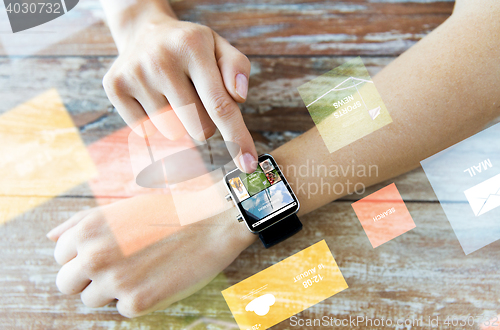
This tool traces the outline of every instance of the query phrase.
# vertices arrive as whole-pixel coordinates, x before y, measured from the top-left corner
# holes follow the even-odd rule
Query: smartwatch
[[[239,211],[238,221],[243,222],[252,233],[258,234],[266,249],[290,237],[302,229],[302,225],[296,214],[300,207],[298,200],[272,156],[268,154],[259,156],[257,169],[253,173],[249,174],[236,169],[226,174],[223,180],[230,194],[225,197],[228,201],[233,200]]]

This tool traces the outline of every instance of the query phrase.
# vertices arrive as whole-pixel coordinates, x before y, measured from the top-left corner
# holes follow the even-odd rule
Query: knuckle
[[[112,93],[118,96],[132,95],[137,88],[138,85],[146,85],[145,81],[148,81],[145,78],[147,65],[146,64],[149,60],[142,54],[140,60],[133,63],[129,63],[129,65],[120,69],[118,73],[113,74],[109,87]]]
[[[152,63],[156,65],[159,65],[163,63],[165,56],[164,51],[162,46],[158,44],[155,44],[150,47],[144,51],[142,63]]]
[[[179,29],[174,32],[174,37],[177,41],[177,45],[189,53],[197,52],[203,47],[208,40],[208,34],[209,28],[197,24],[193,24],[188,27],[182,28],[184,29]]]
[[[227,120],[231,118],[235,113],[234,104],[224,93],[219,92],[212,95],[211,106],[216,116],[222,120]]]
[[[73,294],[77,293],[73,284],[73,281],[70,280],[69,275],[72,271],[69,271],[67,267],[63,266],[56,276],[56,285],[60,292],[64,294]]]
[[[92,236],[93,230],[94,232],[93,223],[90,221],[86,221],[86,219],[77,224],[76,231],[77,234],[75,238],[77,241],[77,243],[82,243],[88,240],[89,237]]]
[[[106,257],[102,258],[102,254],[98,253],[93,249],[89,249],[88,247],[84,247],[86,248],[81,252],[79,256],[81,263],[82,270],[88,277],[92,279],[104,269],[106,262],[105,264]]]
[[[64,281],[63,280],[62,274],[60,270],[56,277],[56,285],[59,291],[64,294],[69,294],[68,290],[67,289]]]
[[[147,295],[143,293],[136,292],[130,294],[125,298],[121,300],[118,309],[120,313],[124,316],[130,318],[136,317],[141,315],[150,308],[148,301]]]
[[[116,293],[117,291],[117,297],[119,300],[123,300],[123,303],[130,302],[133,295],[131,294],[134,289],[134,281],[131,281],[130,274],[119,270],[115,268],[110,268],[107,273],[107,277],[108,277],[111,283],[113,283],[113,288]]]
[[[149,299],[147,294],[143,292],[136,292],[132,294],[131,304],[130,308],[132,312],[136,315],[139,315],[143,313],[150,308]]]
[[[118,97],[124,94],[127,88],[126,85],[126,78],[121,74],[117,74],[112,71],[108,71],[103,78],[102,84],[105,91],[109,98],[113,98]]]
[[[101,232],[102,228],[101,223],[99,217],[95,214],[89,215],[75,226],[76,237],[75,238],[77,245],[82,246],[86,244],[90,241],[97,237]]]
[[[100,305],[95,302],[90,298],[83,294],[81,296],[81,300],[84,305],[90,308],[96,308],[101,307]]]
[[[114,287],[118,292],[127,292],[128,288],[126,278],[126,274],[123,273],[115,269],[112,269],[108,274],[108,276]]]
[[[125,317],[130,318],[137,316],[131,309],[128,300],[120,299],[119,298],[119,302],[117,305],[117,309],[120,314]]]
[[[56,246],[54,250],[54,258],[56,262],[60,265],[63,265],[65,262],[64,252],[67,248],[68,245],[70,241],[74,239],[74,236],[70,233],[72,232],[65,232],[65,233],[61,235],[56,244]]]
[[[111,270],[109,273],[109,277],[111,282],[112,282],[115,289],[119,292],[125,293],[129,291],[129,283],[126,278],[126,274],[123,273],[115,270]]]
[[[83,304],[88,307],[93,308],[100,307],[96,302],[90,295],[90,294],[85,291],[83,291],[80,297]]]
[[[174,59],[176,54],[171,54],[160,45],[155,45],[152,49],[148,50],[145,54],[142,62],[144,66],[141,71],[137,69],[136,76],[141,77],[145,76],[145,72],[148,72],[151,76],[156,77],[158,76],[164,79],[169,79],[170,74],[175,71],[175,66],[179,63]]]

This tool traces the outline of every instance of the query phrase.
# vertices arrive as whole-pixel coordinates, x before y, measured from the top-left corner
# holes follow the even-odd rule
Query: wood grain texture
[[[350,0],[341,2],[331,1],[257,1],[248,0],[235,2],[229,2],[214,0],[186,0],[172,2],[172,6],[180,19],[195,22],[209,26],[247,55],[397,55],[406,50],[449,17],[453,8],[453,2],[407,1],[384,1]],[[70,34],[63,39],[51,41],[50,34],[44,34],[49,40],[37,39],[37,48],[31,43],[10,39],[5,39],[0,55],[23,56],[36,54],[41,55],[116,55],[117,51],[108,28],[104,21],[98,0],[83,0],[70,14],[73,20]],[[62,20],[51,23],[49,33],[68,28]]]
[[[106,57],[86,58],[79,57],[47,58],[27,58],[13,64],[7,59],[0,60],[0,82],[6,86],[10,82],[9,89],[0,89],[0,96],[4,101],[0,109],[0,114],[32,97],[40,94],[52,87],[56,88],[80,133],[85,144],[94,151],[96,165],[115,164],[113,172],[109,169],[99,175],[101,182],[100,187],[108,187],[107,191],[100,190],[99,196],[117,196],[117,186],[118,178],[130,180],[127,138],[127,134],[114,134],[125,127],[124,122],[113,109],[102,88],[101,79],[114,59]],[[298,92],[297,87],[319,75],[347,61],[351,57],[275,58],[260,58],[251,58],[252,68],[248,101],[241,106],[245,121],[255,140],[259,153],[269,152],[311,128],[314,124]],[[396,184],[405,200],[437,200],[421,169],[397,178]],[[372,77],[392,60],[392,57],[365,57],[363,60]],[[94,194],[82,185],[64,194],[90,196]],[[121,189],[119,196],[132,196],[133,192]],[[383,187],[386,182],[368,190],[364,195]],[[356,194],[344,198],[352,201],[360,197]],[[101,147],[94,147],[98,142]],[[97,151],[102,149],[102,155]]]
[[[57,90],[99,171],[99,177],[70,189],[43,203],[33,203],[41,197],[28,193],[16,196],[0,195],[0,205],[8,205],[13,202],[38,205],[0,226],[0,293],[0,329],[236,329],[236,325],[220,291],[323,239],[327,242],[349,286],[346,290],[300,313],[301,318],[333,317],[343,319],[352,316],[399,319],[441,317],[439,329],[453,329],[444,325],[444,317],[464,318],[470,315],[486,318],[499,314],[498,295],[500,289],[498,255],[499,241],[470,255],[465,256],[422,170],[418,169],[370,188],[362,196],[352,195],[327,205],[303,217],[304,227],[302,232],[272,249],[265,250],[257,243],[246,250],[223,272],[202,291],[164,310],[131,320],[118,315],[114,304],[98,309],[85,308],[78,296],[66,296],[59,293],[55,285],[55,278],[59,267],[53,259],[54,244],[45,238],[45,233],[78,211],[145,192],[134,188],[127,156],[128,151],[125,125],[107,99],[101,84],[102,78],[114,59],[116,50],[96,0],[86,0],[77,5],[82,29],[64,39],[32,53],[23,43],[0,45],[0,115],[53,87]],[[172,3],[181,18],[209,25],[250,57],[252,68],[248,100],[241,108],[259,152],[271,151],[312,127],[313,123],[295,88],[350,59],[349,55],[360,55],[372,76],[449,16],[454,4],[450,2],[375,1],[353,0],[341,2],[288,1],[284,0],[227,2],[220,0],[185,0]],[[372,248],[351,206],[352,202],[391,183],[395,182],[416,224],[416,228],[376,249]],[[287,319],[272,329],[325,329],[325,327],[293,327]],[[351,329],[394,329],[394,327],[372,327],[358,326]],[[36,57],[22,58],[9,56],[30,54]],[[415,326],[410,329],[429,329],[429,326]],[[55,20],[55,26],[66,27]],[[465,329],[478,329],[477,325]]]
[[[289,254],[297,252],[313,243],[325,238],[350,288],[300,313],[299,318],[320,318],[325,315],[341,319],[358,316],[399,319],[418,318],[431,315],[452,316],[464,318],[469,315],[497,315],[499,308],[496,302],[497,298],[498,263],[494,262],[500,242],[491,245],[466,258],[439,203],[406,203],[417,227],[416,228],[373,250],[349,203],[341,202],[333,202],[302,218],[306,225],[303,232],[298,234],[294,240],[284,242],[283,247]],[[285,255],[271,250],[259,251],[259,245],[254,245],[248,249],[225,271],[233,271],[231,278],[236,282],[282,259]],[[301,327],[291,327],[287,320],[272,329],[292,329]],[[355,329],[389,329],[394,327],[349,327],[344,328]],[[445,327],[442,322],[439,329],[450,329],[454,327]],[[302,327],[316,330],[322,327]],[[418,326],[411,329],[429,329]],[[476,325],[466,329],[478,329]]]
[[[138,329],[180,329],[202,318],[206,318],[194,329],[222,329],[227,329],[229,324],[235,324],[220,291],[325,238],[349,286],[346,290],[300,313],[300,318],[319,318],[326,316],[342,319],[351,316],[379,317],[398,319],[419,318],[431,315],[451,316],[464,318],[469,315],[485,316],[498,314],[497,293],[500,289],[499,265],[495,261],[500,242],[492,244],[469,256],[465,257],[441,208],[437,203],[406,203],[416,224],[416,228],[376,249],[372,248],[355,215],[349,202],[333,202],[303,217],[304,230],[275,249],[263,250],[258,242],[246,250],[220,275],[203,290],[165,310],[132,320],[125,319],[117,313],[114,304],[98,309],[85,308],[78,296],[66,296],[59,293],[54,283],[59,267],[52,257],[54,244],[43,236],[47,231],[79,210],[95,206],[97,202],[91,198],[57,198],[2,226],[0,284],[2,295],[0,302],[0,323],[4,329]],[[293,329],[287,320],[272,329]],[[117,200],[107,198],[99,202],[107,203]],[[372,327],[372,329],[394,329],[394,327]],[[429,329],[417,326],[411,329]],[[351,329],[366,329],[362,326]],[[439,329],[450,329],[441,325]]]
[[[224,323],[234,324],[229,310],[220,292],[228,286],[225,274],[220,275],[199,293],[185,300],[182,305],[173,306],[167,311],[158,312],[137,319],[129,320],[118,314],[114,303],[104,308],[96,309],[87,308],[82,304],[79,295],[69,296],[62,295],[55,285],[56,275],[60,267],[53,259],[54,244],[44,236],[51,228],[65,220],[79,210],[95,207],[97,202],[92,198],[59,198],[54,199],[6,224],[0,229],[2,237],[0,241],[2,267],[0,271],[0,288],[2,298],[0,302],[0,324],[2,329],[120,329],[124,328],[135,329],[181,329],[203,316]],[[98,201],[102,204],[110,203],[118,199],[103,198]]]

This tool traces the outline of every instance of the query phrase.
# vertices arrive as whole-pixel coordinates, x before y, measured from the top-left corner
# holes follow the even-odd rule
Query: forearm
[[[500,23],[496,20],[494,11],[484,10],[479,16],[466,11],[457,12],[439,27],[377,74],[373,80],[393,119],[393,123],[333,153],[329,153],[316,127],[272,152],[298,197],[301,204],[300,214],[305,214],[348,193],[352,193],[355,184],[369,186],[404,173],[418,166],[420,161],[478,132],[489,122],[500,115],[500,96],[498,90],[500,83],[499,51],[500,47]],[[332,165],[344,170],[344,175],[329,175]],[[358,174],[359,164],[366,168],[365,176]],[[326,165],[328,171],[326,177],[320,165]],[[368,170],[370,165],[378,168],[370,174]],[[352,165],[356,169],[353,174]]]
[[[100,0],[107,18],[108,24],[116,44],[120,52],[127,41],[133,34],[136,29],[147,21],[151,21],[158,17],[162,20],[170,18],[177,20],[176,16],[169,3],[168,0]]]

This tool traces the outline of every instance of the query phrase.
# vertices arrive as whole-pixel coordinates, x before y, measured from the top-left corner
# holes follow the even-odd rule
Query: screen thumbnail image
[[[272,185],[282,180],[278,173],[277,170],[273,170],[266,173],[266,176],[270,184]]]
[[[240,178],[236,177],[231,179],[230,178],[229,182],[234,192],[240,201],[250,197]]]
[[[265,174],[259,166],[252,174],[241,173],[239,177],[240,177],[250,196],[252,196],[267,188],[271,185],[268,180]]]
[[[261,219],[272,213],[293,202],[293,199],[288,190],[283,182],[280,182],[267,189],[249,198],[242,202],[242,206],[246,212],[256,219]]]
[[[274,167],[269,159],[267,159],[260,163],[260,165],[261,167],[264,172],[265,173],[266,173],[273,170],[274,168]]]

